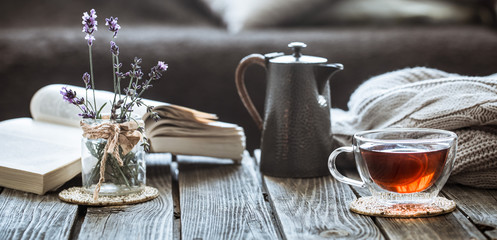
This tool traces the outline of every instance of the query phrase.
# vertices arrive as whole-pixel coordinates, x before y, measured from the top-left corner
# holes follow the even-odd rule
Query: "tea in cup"
[[[427,205],[433,202],[447,180],[452,170],[456,154],[457,142],[457,135],[449,131],[434,129],[410,128],[392,128],[379,130],[364,131],[354,134],[352,146],[338,148],[329,155],[328,165],[331,174],[339,181],[358,187],[368,187],[376,205],[383,207],[389,207],[396,206],[405,208],[405,204],[417,204],[416,207],[422,209],[423,204]],[[335,162],[338,155],[343,152],[353,152],[358,170],[362,181],[355,180],[344,176],[338,172]]]

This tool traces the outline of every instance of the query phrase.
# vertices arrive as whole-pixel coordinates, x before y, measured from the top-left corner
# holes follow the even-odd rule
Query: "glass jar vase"
[[[105,119],[84,119],[81,123],[84,133],[82,139],[82,156],[81,154],[83,188],[89,193],[94,195],[95,200],[99,195],[108,196],[125,195],[138,192],[144,189],[146,182],[146,173],[145,152],[143,144],[142,130],[125,127],[130,125],[143,128],[144,124],[142,120],[130,120],[131,122],[118,122]],[[87,128],[92,130],[88,130],[92,134],[87,134]],[[127,134],[132,140],[128,141]],[[114,151],[110,148],[114,145]],[[139,140],[135,139],[138,135]],[[116,128],[119,133],[116,134]]]

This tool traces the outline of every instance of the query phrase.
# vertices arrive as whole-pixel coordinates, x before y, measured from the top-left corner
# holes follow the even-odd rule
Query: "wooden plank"
[[[390,239],[486,239],[484,235],[458,210],[455,210],[454,212],[444,215],[426,218],[383,218],[379,217],[375,218],[375,221],[385,235]],[[370,196],[369,190],[365,188],[360,188],[354,187],[355,192],[360,196]],[[348,172],[348,176],[353,175]],[[358,178],[356,174],[353,178]]]
[[[459,209],[487,236],[492,239],[497,239],[497,190],[492,190],[478,189],[454,184],[450,184],[443,189],[443,193],[449,198],[453,200],[457,203]]]
[[[384,233],[391,239],[487,239],[478,230],[475,226],[465,219],[461,212],[457,210],[450,214],[427,218],[410,218],[406,219],[402,218],[377,218],[376,221],[383,230]]]
[[[0,239],[68,239],[77,214],[78,206],[61,202],[56,195],[59,193],[48,193],[44,195],[39,195],[8,189],[4,189],[0,196]]]
[[[383,239],[381,232],[375,225],[371,218],[353,213],[348,210],[348,203],[356,198],[353,192],[347,185],[340,183],[331,177],[307,178],[303,179],[291,178],[277,178],[264,176],[264,182],[268,192],[269,197],[276,213],[276,217],[286,239],[312,239],[329,238],[333,239],[337,238],[344,239]],[[255,154],[256,158],[260,158],[260,152],[256,150]]]
[[[265,203],[259,178],[252,158],[246,154],[240,166],[228,160],[215,161],[211,159],[195,157],[179,157],[179,181],[181,216],[182,239],[278,239],[278,234],[272,221],[270,213]]]
[[[172,155],[171,169],[172,179],[173,207],[174,205],[173,212],[173,217],[174,215],[173,224],[173,239],[180,239],[181,237],[181,215],[180,206],[179,191],[178,176],[179,172],[178,168],[177,157],[176,155]]]
[[[303,179],[277,178],[265,176],[264,181],[272,204],[276,211],[276,215],[286,239],[310,239],[322,237],[329,238],[358,239],[383,239],[379,230],[375,225],[371,218],[352,213],[348,209],[348,203],[353,200],[355,196],[348,186],[338,182],[331,177],[307,178]]]
[[[147,185],[155,187],[159,190],[160,194],[158,198],[147,202],[134,205],[119,206],[113,207],[89,207],[78,237],[80,239],[173,239],[173,205],[171,185],[170,158],[170,154],[152,154],[147,156]]]

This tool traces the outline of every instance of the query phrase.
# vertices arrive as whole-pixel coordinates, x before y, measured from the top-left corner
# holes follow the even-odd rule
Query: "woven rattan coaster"
[[[370,196],[366,197],[361,197],[355,200],[350,203],[350,210],[363,215],[383,217],[420,217],[427,217],[439,215],[451,212],[455,210],[456,206],[455,202],[442,197],[436,197],[433,202],[426,204],[401,204],[385,205],[381,203],[376,199]]]
[[[59,193],[59,198],[63,201],[71,203],[80,205],[97,206],[112,206],[132,204],[140,203],[148,201],[153,199],[159,196],[159,193],[157,189],[152,187],[146,186],[143,190],[139,192],[126,195],[118,196],[104,196],[100,195],[97,201],[93,201],[93,194],[87,192],[81,187],[74,187],[64,190]]]

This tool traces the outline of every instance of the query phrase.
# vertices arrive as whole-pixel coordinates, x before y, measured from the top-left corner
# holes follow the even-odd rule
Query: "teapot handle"
[[[260,54],[252,54],[243,58],[240,62],[236,69],[235,76],[235,81],[238,93],[245,107],[248,111],[250,115],[254,120],[260,131],[263,127],[263,121],[259,113],[255,107],[248,93],[245,85],[244,76],[245,71],[250,65],[255,64],[259,65],[266,68],[266,61],[264,56]]]

